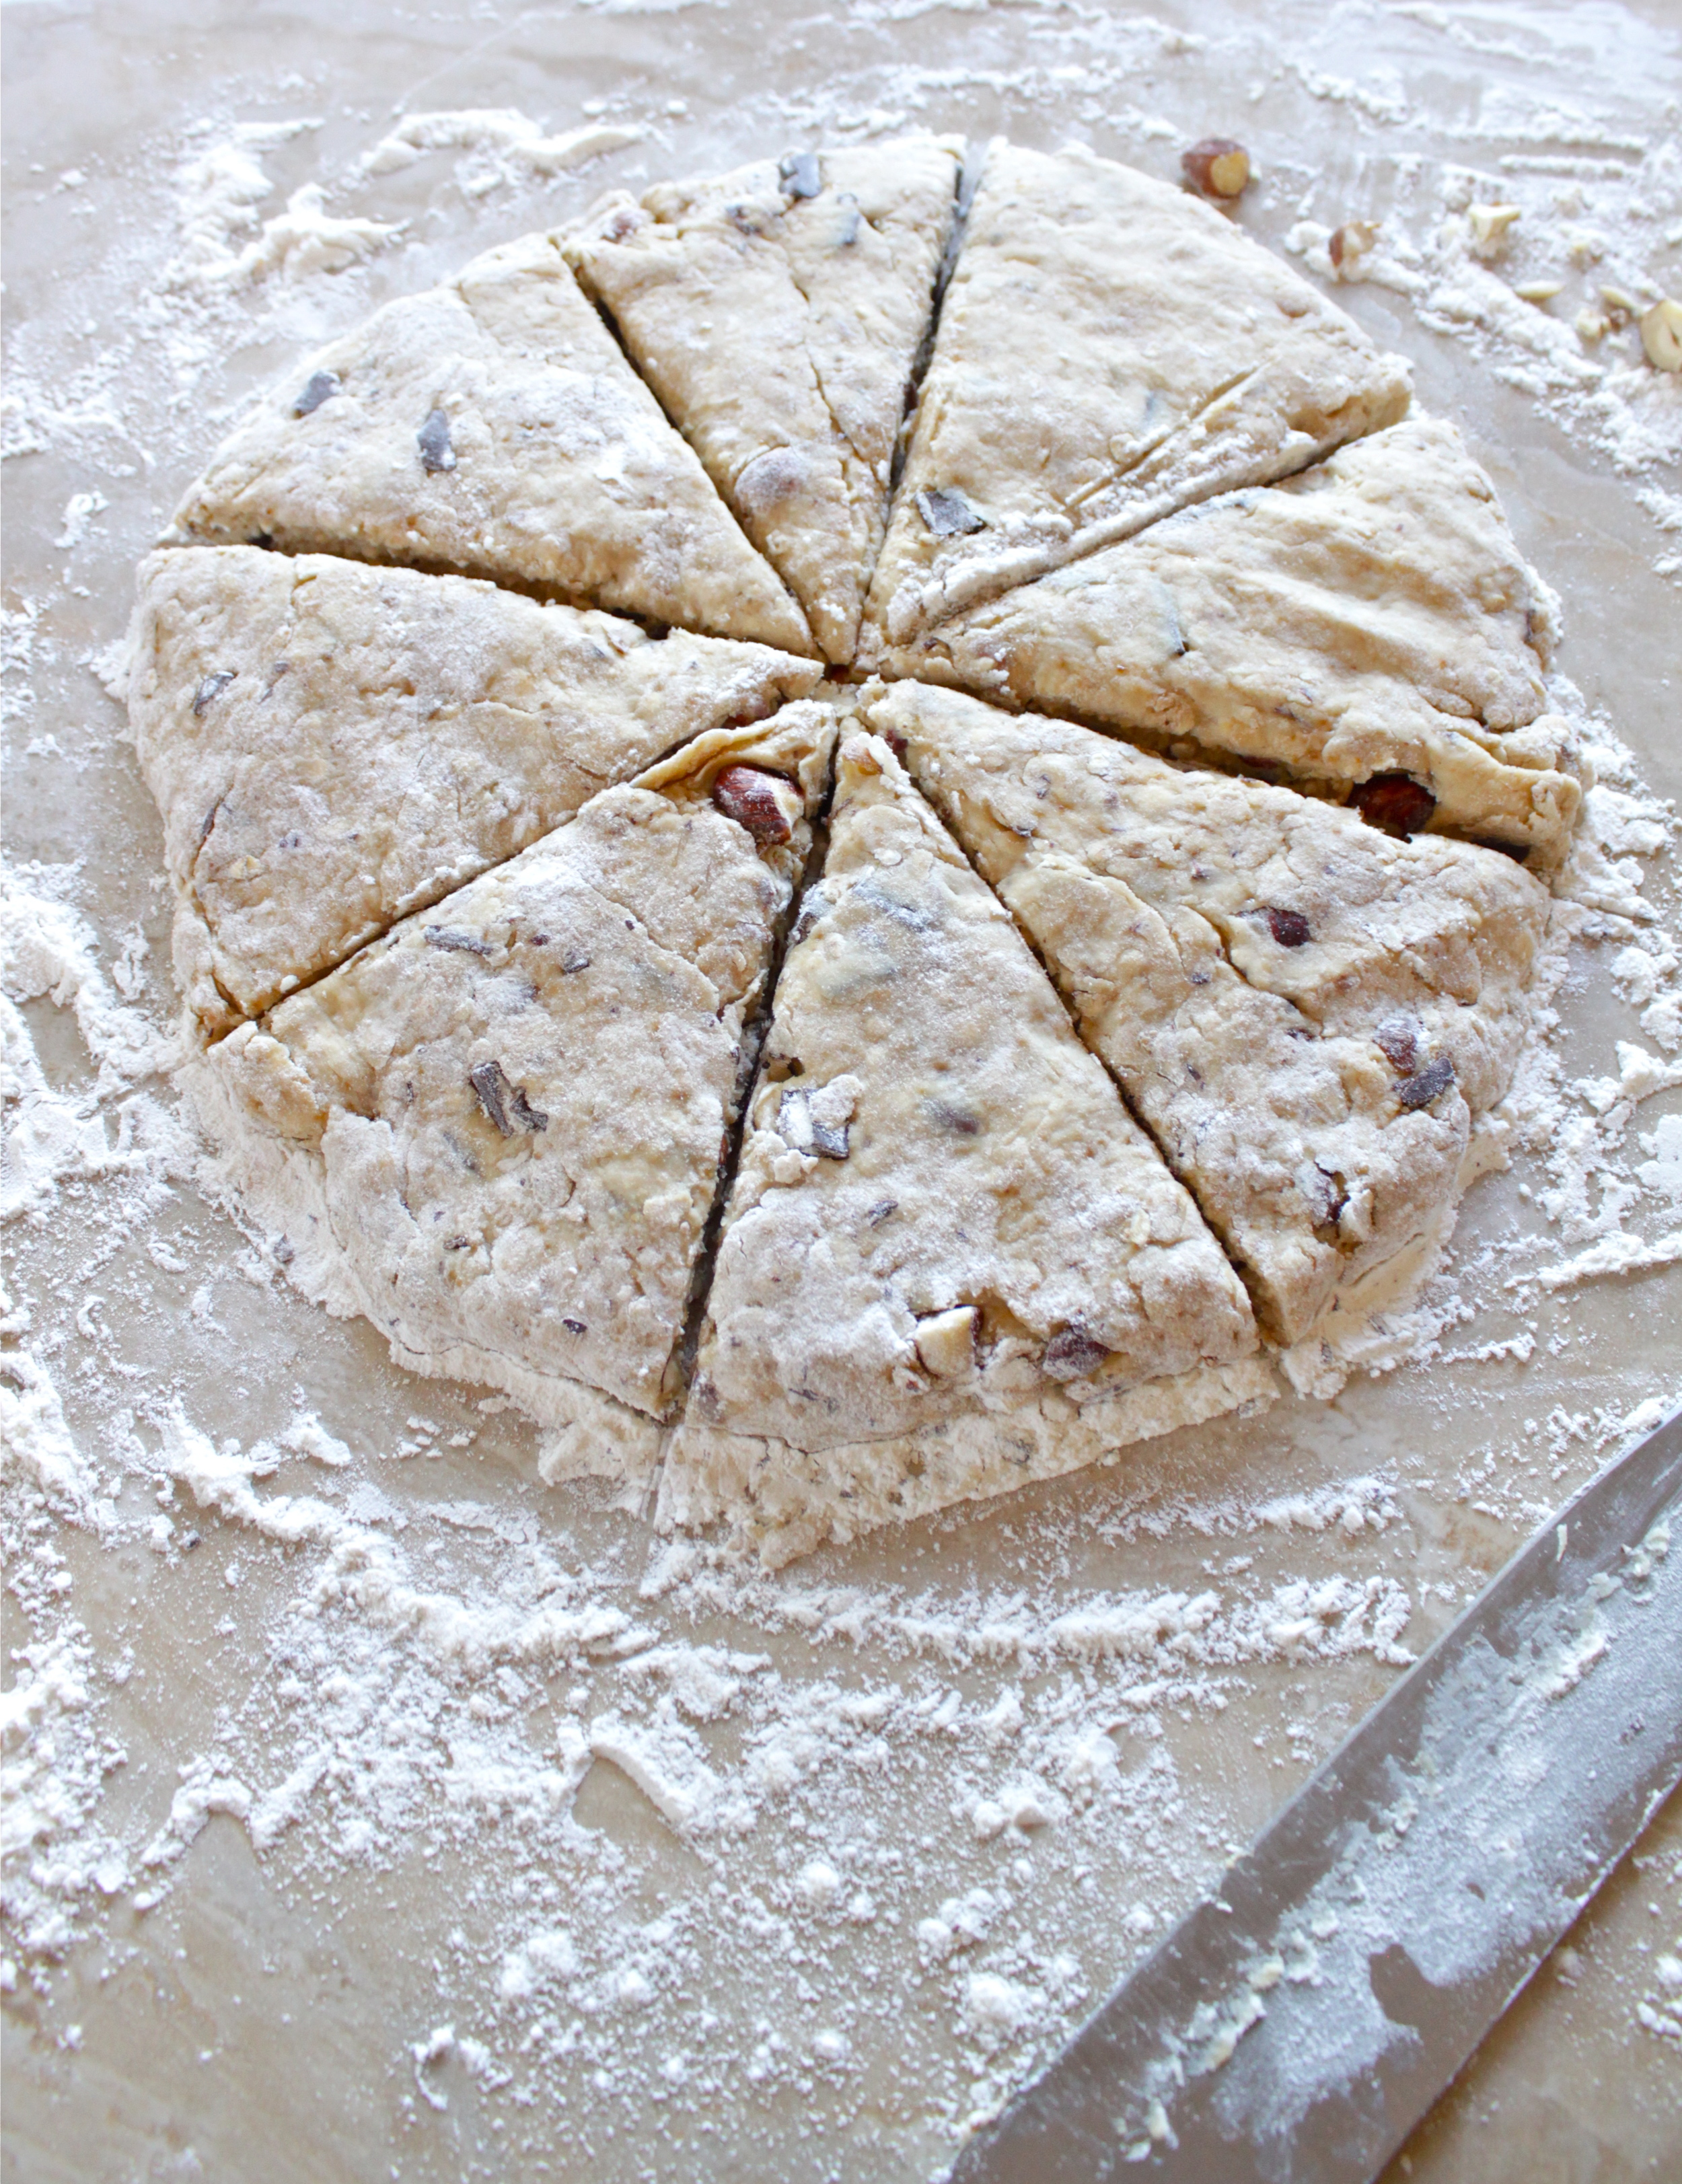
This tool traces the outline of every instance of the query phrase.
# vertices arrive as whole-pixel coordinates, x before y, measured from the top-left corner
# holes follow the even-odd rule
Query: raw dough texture
[[[1547,711],[1544,678],[1557,629],[1557,602],[1520,554],[1489,481],[1451,424],[1417,416],[1347,447],[1296,478],[1210,500],[928,631],[888,655],[889,672],[960,684],[999,699],[1119,727],[1189,753],[1199,746],[1345,791],[1376,776],[1406,774],[1434,799],[1434,826],[1513,844],[1554,860],[1563,853],[1581,799],[1579,782],[1559,768],[1569,739],[1566,721]]]
[[[893,455],[955,210],[961,144],[927,137],[764,161],[716,178],[658,186],[638,202],[622,192],[606,198],[565,248],[582,279],[610,311],[629,351],[753,540],[790,585],[827,659],[852,660],[866,582],[883,533]]]
[[[866,707],[866,720],[904,750],[909,768],[1055,978],[1079,1027],[1245,1274],[1263,1329],[1285,1345],[1304,1340],[1338,1300],[1441,1225],[1460,1190],[1473,1122],[1505,1094],[1530,1018],[1527,995],[1550,902],[1545,888],[1503,854],[1439,837],[1395,840],[1349,811],[1248,780],[1179,768],[1082,727],[1031,716],[1012,717],[960,694],[902,682]]]
[[[680,1393],[676,1372],[695,1265],[752,1045],[746,1028],[810,843],[810,816],[824,792],[834,733],[833,709],[810,701],[786,708],[773,724],[706,734],[637,782],[602,791],[572,821],[214,1046],[199,1067],[248,1123],[250,1165],[273,1201],[291,1196],[298,1248],[318,1251],[329,1234],[344,1290],[409,1365],[488,1380],[520,1394],[578,1381],[632,1410],[656,1418]],[[784,838],[763,843],[711,800],[716,777],[732,764],[769,771]],[[632,1435],[625,1460],[643,1461],[648,1440]],[[611,1448],[582,1468],[612,1468]]]
[[[977,1416],[1007,1436],[1017,1410],[1073,1424],[1088,1406],[1250,1353],[1256,1339],[1245,1292],[1191,1203],[1130,1117],[1105,1072],[1073,1037],[1063,1006],[997,900],[971,870],[883,743],[856,735],[844,743],[823,877],[804,897],[777,990],[760,1084],[726,1217],[686,1423],[818,1451],[890,1440],[895,1479],[916,1474],[935,1502],[975,1490],[956,1479],[944,1496],[928,1467],[977,1437],[927,1440],[924,1429]],[[681,1435],[670,1461],[686,1462]]]
[[[1189,503],[1297,471],[1348,440],[1397,421],[1409,404],[1408,370],[1223,213],[1166,184],[1075,147],[1052,156],[994,142],[974,199],[920,397],[910,452],[866,609],[866,642],[903,645],[928,624],[1136,531]]]
[[[184,538],[430,566],[537,587],[573,600],[805,652],[812,649],[804,617],[775,572],[752,549],[689,450],[627,362],[565,262],[557,237],[536,234],[483,254],[448,284],[387,304],[362,327],[301,364],[228,439],[176,513]]]
[[[701,731],[757,720],[817,685],[818,664],[765,648],[675,632],[658,641],[622,618],[537,602],[479,581],[237,547],[161,550],[142,563],[128,695],[141,766],[164,819],[166,862],[177,892],[174,952],[177,978],[203,1034],[215,1034],[329,969],[393,922],[515,854],[576,811],[599,789],[627,777]]]

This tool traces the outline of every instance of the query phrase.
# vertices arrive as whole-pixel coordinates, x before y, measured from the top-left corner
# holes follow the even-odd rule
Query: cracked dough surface
[[[960,144],[924,136],[881,146],[807,154],[785,175],[771,159],[707,180],[659,185],[638,202],[622,192],[607,198],[565,248],[585,283],[610,309],[632,354],[755,543],[789,583],[827,659],[851,661],[870,570],[883,536],[894,450],[955,209]]]
[[[801,703],[769,727],[712,733],[640,782],[606,789],[547,838],[372,944],[341,967],[212,1047],[203,1065],[253,1120],[259,1137],[284,1145],[358,1305],[409,1362],[446,1371],[469,1348],[483,1377],[508,1384],[580,1381],[639,1412],[657,1415],[677,1393],[671,1373],[725,1135],[738,1100],[745,1015],[763,983],[777,928],[810,841],[807,819],[826,779],[834,717],[827,706]],[[784,775],[794,812],[789,841],[765,851],[706,794],[714,776],[730,762],[760,765]]]
[[[812,647],[803,615],[775,573],[749,543],[696,460],[626,360],[566,265],[557,238],[535,234],[483,254],[448,284],[388,304],[363,326],[306,360],[225,443],[175,514],[180,534],[216,543],[271,543],[287,553],[331,552],[372,561],[413,563],[543,588],[588,604],[808,653]]]
[[[1244,1290],[1191,1203],[1133,1121],[998,900],[975,876],[883,743],[855,735],[843,744],[824,874],[803,899],[777,989],[750,1123],[727,1213],[686,1422],[820,1451],[871,1440],[900,1442],[963,1415],[988,1416],[1005,1431],[1018,1408],[1072,1424],[1089,1405],[1253,1351],[1256,1336]]]
[[[1539,882],[1498,852],[1434,836],[1396,841],[1348,811],[1248,780],[1179,769],[1083,728],[1031,716],[1012,717],[960,694],[901,683],[865,709],[871,725],[901,741],[912,773],[1050,968],[1080,1027],[1245,1272],[1264,1329],[1287,1345],[1303,1340],[1334,1300],[1433,1229],[1457,1197],[1473,1123],[1506,1093],[1529,1018],[1526,997],[1550,900]]]
[[[1212,207],[1150,177],[1075,147],[1051,156],[995,141],[974,198],[922,392],[910,451],[867,605],[866,628],[877,644],[903,644],[924,626],[1138,530],[1192,501],[1295,471],[1348,440],[1396,421],[1409,404],[1408,371],[1320,293]]]
[[[215,1034],[332,967],[399,918],[513,855],[576,811],[594,794],[705,730],[760,717],[817,684],[817,665],[764,648],[675,632],[655,642],[637,625],[603,613],[540,604],[482,582],[240,548],[163,549],[141,565],[130,709],[141,766],[165,822],[165,859],[178,894],[174,946],[177,978],[203,1033]]]
[[[1558,769],[1568,725],[1547,710],[1543,677],[1556,634],[1557,602],[1520,554],[1490,484],[1451,424],[1418,415],[1348,446],[1297,477],[1206,502],[943,624],[888,655],[889,672],[955,683],[991,697],[1290,770],[1296,777],[1344,788],[1387,771],[1407,773],[1436,799],[1434,823],[1560,855],[1581,801],[1579,782]]]

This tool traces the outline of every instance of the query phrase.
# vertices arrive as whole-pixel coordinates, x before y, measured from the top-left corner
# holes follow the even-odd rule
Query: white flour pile
[[[1649,569],[1682,577],[1682,380],[1651,371],[1609,287],[1642,304],[1681,277],[1682,157],[1677,136],[1494,86],[1450,159],[1397,74],[1279,70],[1262,47],[1050,10],[1025,64],[982,13],[964,64],[864,61],[689,137],[681,101],[630,92],[540,123],[510,106],[331,115],[215,112],[118,178],[74,169],[32,181],[102,229],[85,299],[18,330],[4,405],[5,452],[64,475],[50,546],[6,604],[8,799],[86,804],[86,851],[74,862],[17,862],[5,878],[0,1422],[9,1658],[1,1710],[6,1994],[46,2040],[95,2053],[103,1986],[186,1946],[200,1864],[237,1829],[289,1916],[355,1937],[384,1979],[370,2033],[399,2147],[444,2116],[501,2173],[699,2173],[713,2132],[766,2175],[925,2175],[1025,2077],[1567,1489],[1676,1390],[1604,1374],[1595,1304],[1609,1279],[1682,1260],[1682,1027],[1674,819],[1613,728],[1562,684],[1591,747],[1587,825],[1561,888],[1535,1039],[1491,1139],[1490,1177],[1417,1303],[1300,1373],[1335,1409],[1281,1403],[1253,1450],[1228,1420],[1184,1460],[1156,1458],[766,1578],[581,1490],[542,1487],[536,1435],[499,1400],[402,1378],[369,1338],[291,1297],[267,1237],[247,1232],[171,1091],[173,992],[149,945],[164,916],[153,823],[112,699],[127,570],[189,470],[277,363],[492,240],[575,210],[606,184],[727,162],[753,142],[929,126],[1073,133],[1159,165],[1200,70],[1252,68],[1258,139],[1279,83],[1343,131],[1339,180],[1263,148],[1262,229],[1328,281],[1333,226],[1373,223],[1342,300],[1378,290],[1407,316],[1400,346],[1449,336],[1464,386],[1490,374],[1544,427],[1609,464]],[[1682,2043],[1682,1960],[1671,1875],[1663,1937],[1627,2008],[1630,2038]],[[1462,212],[1495,189],[1522,209],[1500,256],[1477,255]],[[1373,1457],[1392,1399],[1414,1453]],[[1417,8],[1417,36],[1462,36],[1460,16]],[[256,1942],[242,2006],[261,2003]]]

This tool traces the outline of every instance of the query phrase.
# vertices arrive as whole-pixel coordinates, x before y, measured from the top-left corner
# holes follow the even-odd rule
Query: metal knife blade
[[[964,2148],[952,2184],[1088,2184],[1123,2174],[1200,2184],[1366,2184],[1440,2094],[1682,1775],[1682,1408],[1608,1465],[1513,1557],[1171,1936],[1107,2000],[1044,2074]]]

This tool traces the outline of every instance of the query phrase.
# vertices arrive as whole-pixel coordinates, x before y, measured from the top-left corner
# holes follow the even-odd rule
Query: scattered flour
[[[1479,1454],[1385,1469],[1355,1443],[1259,1491],[1119,1478],[1096,1525],[1104,1546],[1174,1574],[1131,1589],[1094,1580],[1055,1508],[998,1513],[1011,1546],[999,1579],[855,1582],[820,1563],[771,1578],[521,1474],[467,1471],[490,1406],[459,1429],[417,1414],[378,1435],[315,1388],[263,1387],[256,1425],[225,1429],[239,1299],[281,1314],[273,1252],[206,1209],[214,1183],[170,1086],[179,1056],[138,937],[96,932],[78,869],[32,866],[7,876],[0,899],[6,1145],[0,1204],[17,1298],[0,1297],[0,1538],[18,1639],[0,1710],[5,1984],[51,2004],[67,1963],[105,1945],[117,1913],[167,1921],[212,1828],[238,1829],[279,1885],[304,1895],[449,1874],[465,1908],[436,1914],[437,1978],[395,2053],[424,2112],[473,2098],[627,2121],[787,2097],[845,2123],[873,2109],[884,2015],[904,2015],[888,2096],[927,2115],[940,2146],[1001,2102],[1232,1853],[1229,1791],[1201,1776],[1214,1729],[1267,1768],[1306,1768],[1478,1582],[1477,1567],[1429,1546],[1438,1516],[1530,1525],[1635,1416],[1616,1402],[1523,1422],[1534,1484],[1501,1417]],[[55,633],[73,572],[135,549],[136,492],[213,437],[246,393],[225,369],[240,343],[315,342],[461,258],[462,224],[395,218],[443,153],[453,202],[539,221],[573,170],[646,138],[673,117],[624,102],[556,134],[510,108],[403,114],[338,176],[281,187],[325,124],[217,120],[158,146],[108,265],[126,301],[97,341],[24,326],[0,411],[3,452],[69,465],[52,504],[65,588],[8,602],[3,638],[14,722],[52,703],[55,731],[126,674],[116,632]],[[1682,1115],[1657,1103],[1682,1084],[1682,950],[1675,921],[1674,823],[1612,730],[1561,684],[1589,755],[1588,824],[1559,888],[1536,1033],[1490,1148],[1528,1212],[1497,1244],[1442,1237],[1422,1293],[1298,1362],[1317,1395],[1418,1358],[1490,1375],[1543,1360],[1546,1300],[1681,1256]],[[1678,150],[1491,89],[1475,127],[1486,167],[1393,152],[1420,120],[1406,81],[1297,64],[1298,93],[1357,118],[1362,148],[1345,201],[1306,203],[1289,247],[1329,281],[1327,218],[1376,217],[1380,239],[1357,270],[1617,470],[1676,571],[1682,384],[1646,370],[1626,326],[1579,333],[1605,285],[1654,293],[1682,208]],[[1029,65],[921,61],[788,98],[760,120],[795,139],[883,135],[961,95],[1160,152],[1183,125],[1136,103],[1210,46],[1158,23],[1079,17]],[[128,1689],[170,1617],[215,1659],[216,1705],[194,1714],[167,1767],[131,1768],[120,1735]],[[1633,2014],[1654,2039],[1682,2040],[1682,1940],[1672,1942]],[[1466,212],[1495,187],[1523,209],[1504,259],[1477,255]],[[1628,1020],[1579,1051],[1566,999],[1591,978]],[[138,1607],[114,1611],[104,1578],[139,1548]],[[1458,45],[1483,34],[1451,10],[1413,10]],[[155,1340],[131,1354],[115,1330],[151,1312]],[[1513,287],[1546,276],[1566,287],[1540,306]],[[448,1495],[423,1490],[429,1465],[448,1465]]]

